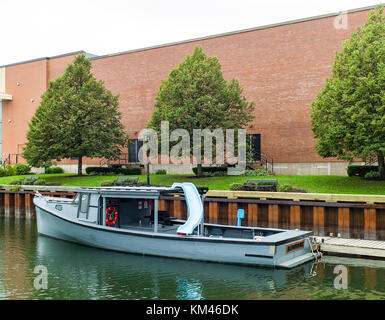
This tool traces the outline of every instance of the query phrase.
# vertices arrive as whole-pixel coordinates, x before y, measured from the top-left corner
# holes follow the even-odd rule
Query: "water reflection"
[[[37,240],[35,264],[46,265],[51,274],[58,275],[53,280],[58,288],[64,287],[77,289],[75,291],[69,290],[66,294],[70,293],[72,297],[79,295],[89,298],[94,297],[87,294],[90,286],[97,292],[102,292],[102,297],[113,296],[120,298],[134,298],[165,299],[169,298],[184,299],[206,299],[214,294],[213,289],[217,291],[217,297],[226,298],[226,293],[221,292],[217,289],[224,286],[230,290],[233,298],[237,298],[237,293],[241,289],[262,292],[270,292],[278,290],[284,287],[289,279],[293,277],[303,279],[310,270],[311,263],[293,270],[279,270],[208,263],[153,257],[116,253],[86,247],[41,236]]]

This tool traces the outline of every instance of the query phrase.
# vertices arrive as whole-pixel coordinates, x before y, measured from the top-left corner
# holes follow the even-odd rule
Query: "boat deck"
[[[153,225],[151,226],[140,226],[137,224],[125,224],[120,226],[120,229],[124,229],[140,231],[151,232],[153,231]],[[168,226],[166,225],[159,224],[158,227],[158,231],[159,233],[163,233],[176,234],[178,229],[179,225]]]
[[[349,239],[330,237],[316,237],[318,242],[320,242],[320,251],[324,253],[335,255],[341,255],[358,256],[378,258],[385,259],[385,241],[373,240]]]

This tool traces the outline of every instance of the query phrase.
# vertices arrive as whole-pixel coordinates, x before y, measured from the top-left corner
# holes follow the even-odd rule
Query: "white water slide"
[[[186,222],[177,229],[177,234],[192,234],[195,228],[199,225],[203,218],[203,206],[201,198],[199,193],[197,189],[193,183],[174,183],[171,188],[180,187],[183,189],[188,209],[188,218]]]

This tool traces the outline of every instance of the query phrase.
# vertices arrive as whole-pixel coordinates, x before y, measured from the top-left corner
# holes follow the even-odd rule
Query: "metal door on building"
[[[129,162],[133,163],[137,163],[140,162],[139,159],[138,153],[140,149],[143,145],[143,140],[133,139],[130,140],[129,151]]]
[[[249,161],[261,161],[261,134],[247,134],[247,141],[249,157]]]

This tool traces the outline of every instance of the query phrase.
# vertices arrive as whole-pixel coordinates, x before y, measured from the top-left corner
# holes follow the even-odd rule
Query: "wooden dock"
[[[381,259],[385,259],[385,241],[372,240],[350,239],[341,238],[335,237],[316,237],[317,241],[320,242],[320,251],[326,254],[335,255],[349,256],[370,258]]]

